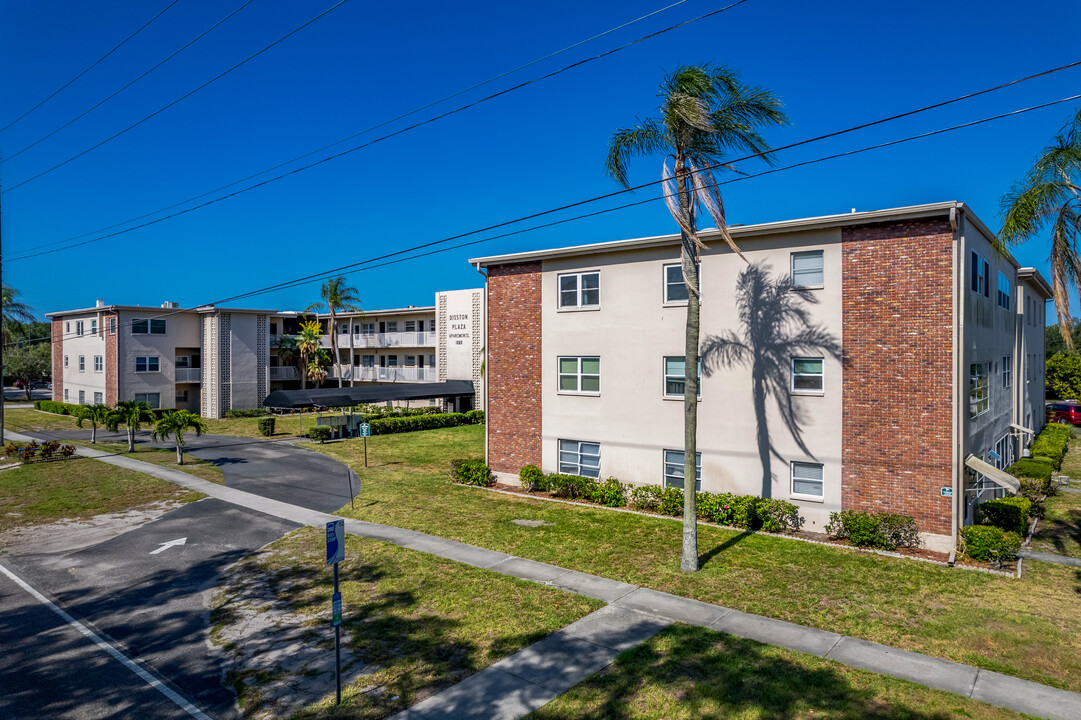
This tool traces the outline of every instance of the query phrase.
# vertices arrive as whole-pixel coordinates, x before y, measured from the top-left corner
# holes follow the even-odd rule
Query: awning
[[[464,380],[453,380],[440,383],[366,383],[362,385],[301,390],[280,390],[271,392],[262,403],[267,408],[297,408],[317,406],[328,407],[349,407],[362,404],[371,404],[399,400],[415,400],[448,397],[471,396],[475,393],[472,381]]]
[[[1016,430],[1019,432],[1024,433],[1031,435],[1035,435],[1035,431],[1029,428],[1027,428],[1015,423],[1011,423],[1010,428]]]
[[[1000,486],[1009,490],[1015,493],[1019,491],[1020,485],[1018,480],[1004,471],[994,467],[994,466],[970,454],[965,461],[966,466],[982,475]]]

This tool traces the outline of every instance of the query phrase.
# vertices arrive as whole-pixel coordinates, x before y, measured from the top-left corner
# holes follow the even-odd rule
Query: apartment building
[[[748,260],[732,253],[714,230],[701,233],[708,247],[701,260],[702,348],[696,488],[784,498],[798,505],[807,530],[822,532],[831,512],[845,509],[898,512],[914,516],[930,549],[952,549],[958,526],[971,522],[975,503],[1001,493],[1010,480],[1000,470],[1021,454],[1044,421],[1043,338],[1044,308],[1051,291],[1039,273],[997,250],[994,234],[963,203],[951,202],[729,228]],[[521,466],[640,483],[683,487],[684,334],[687,292],[679,265],[679,236],[667,235],[470,260],[487,275],[487,461],[500,478],[513,482]]]

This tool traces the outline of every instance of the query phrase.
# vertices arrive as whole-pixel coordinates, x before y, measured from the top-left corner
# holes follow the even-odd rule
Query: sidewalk
[[[610,663],[618,654],[646,640],[671,622],[682,622],[813,655],[1049,720],[1081,720],[1081,695],[994,672],[813,628],[768,618],[522,558],[415,531],[347,518],[344,525],[349,534],[382,541],[601,600],[610,605],[395,716],[392,720],[438,720],[454,718],[491,718],[514,720],[538,708]],[[167,480],[209,496],[296,523],[322,528],[336,517],[209,482],[177,470],[81,447],[76,454]],[[6,431],[8,439],[28,441],[33,438]]]

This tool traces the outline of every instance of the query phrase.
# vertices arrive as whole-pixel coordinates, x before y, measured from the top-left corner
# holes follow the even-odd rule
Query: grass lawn
[[[250,418],[237,418],[205,419],[211,434],[228,435],[259,439],[268,439],[261,434],[258,428],[258,417]],[[295,413],[275,417],[275,432],[273,437],[299,436],[304,434],[312,427],[316,425],[316,413]]]
[[[689,575],[679,570],[681,526],[677,521],[501,495],[448,482],[447,467],[451,457],[482,457],[483,426],[462,427],[369,438],[369,468],[364,470],[361,440],[309,446],[349,464],[362,476],[363,489],[353,510],[346,506],[341,514],[421,531],[520,556],[742,610],[833,631],[978,666],[1077,691],[1081,689],[1081,627],[1072,619],[1081,609],[1081,573],[1066,567],[1027,562],[1023,581],[762,535],[699,526],[702,571]],[[515,518],[542,520],[552,525],[528,529],[509,522]]]
[[[149,476],[88,459],[77,458],[22,466],[0,472],[0,531],[20,526],[52,522],[62,519],[81,519],[165,500],[193,501],[205,496]]]
[[[130,458],[141,461],[172,468],[218,484],[225,484],[224,473],[219,467],[185,453],[183,457],[185,463],[181,466],[177,465],[175,449],[163,449],[136,443],[136,453],[127,453],[128,446],[126,442],[99,442],[91,445],[88,441],[73,443],[81,446]]]
[[[1039,521],[1031,545],[1031,549],[1041,552],[1055,553],[1077,558],[1081,558],[1081,494],[1060,492],[1057,496],[1048,498],[1045,502],[1045,517]]]
[[[601,602],[373,540],[347,537],[345,561],[341,564],[341,590],[343,598],[343,644],[349,636],[354,653],[380,669],[343,690],[342,708],[334,709],[332,691],[330,701],[301,712],[300,717],[383,718],[404,709],[428,695],[453,684],[603,606]],[[333,650],[329,616],[332,575],[324,563],[325,537],[319,529],[306,528],[291,534],[246,559],[228,574],[224,591],[219,590],[211,620],[217,626],[229,624],[238,603],[244,602],[243,588],[253,578],[268,580],[277,600],[292,606]],[[249,687],[234,676],[246,715],[260,710],[261,682]]]
[[[812,656],[792,652],[700,628],[676,624],[664,630],[649,641],[621,655],[614,664],[527,717],[531,720],[618,718],[622,720],[665,720],[792,718],[935,720],[959,717],[1002,720],[1025,717],[977,701],[849,667]]]
[[[76,417],[60,415],[38,411],[31,408],[5,408],[4,413],[5,428],[17,432],[50,431],[56,431],[77,430]],[[90,428],[89,424],[84,423],[85,427]]]

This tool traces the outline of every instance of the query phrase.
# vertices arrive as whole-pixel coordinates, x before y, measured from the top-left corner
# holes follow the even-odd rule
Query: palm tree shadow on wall
[[[810,458],[816,459],[804,440],[802,426],[807,422],[807,410],[791,391],[792,357],[831,357],[840,360],[842,351],[839,339],[812,321],[809,307],[819,302],[813,293],[793,287],[791,277],[787,275],[771,278],[769,265],[757,263],[746,268],[738,277],[736,293],[740,332],[728,331],[719,336],[706,335],[701,352],[703,372],[707,377],[724,368],[750,364],[753,402],[756,425],[756,442],[762,468],[761,497],[772,497],[772,456],[784,460],[772,442],[768,425],[767,406],[770,397],[774,401],[784,425],[802,451]]]

